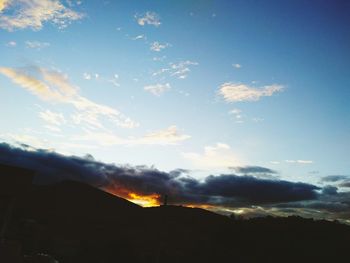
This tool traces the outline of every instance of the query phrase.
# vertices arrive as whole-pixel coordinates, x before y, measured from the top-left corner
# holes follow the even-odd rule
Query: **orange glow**
[[[146,207],[159,206],[161,197],[160,195],[156,194],[143,195],[138,193],[132,192],[128,189],[124,188],[118,188],[111,186],[107,187],[106,186],[103,190],[117,196],[125,199],[141,206]]]
[[[144,195],[139,193],[133,192],[126,188],[109,186],[104,188],[104,191],[106,191],[114,195],[118,196],[143,207],[148,207],[159,206],[161,203],[161,195],[153,193],[153,194]],[[173,204],[176,205],[181,205],[185,207],[194,208],[199,208],[216,212],[214,211],[218,210],[218,207],[212,205],[202,204],[183,204],[179,203],[181,204]]]
[[[148,207],[157,206],[160,204],[159,201],[160,195],[155,194],[147,195],[140,195],[136,193],[128,193],[128,196],[125,198],[128,200],[144,207]]]

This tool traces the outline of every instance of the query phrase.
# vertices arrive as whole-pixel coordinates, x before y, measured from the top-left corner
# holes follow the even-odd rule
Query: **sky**
[[[0,0],[0,142],[20,150],[18,154],[35,153],[59,154],[62,159],[76,157],[100,164],[112,164],[117,167],[139,167],[143,171],[158,171],[166,174],[171,181],[174,170],[182,178],[191,178],[208,190],[212,176],[226,183],[224,175],[231,175],[230,180],[261,180],[265,183],[277,182],[302,183],[315,187],[310,189],[321,196],[331,189],[342,198],[319,197],[325,202],[341,204],[345,213],[349,211],[350,141],[349,73],[350,65],[350,2],[338,0],[300,1],[243,1],[230,0],[164,1],[150,0],[144,1]],[[325,210],[330,216],[335,211]],[[341,215],[350,220],[350,214]]]

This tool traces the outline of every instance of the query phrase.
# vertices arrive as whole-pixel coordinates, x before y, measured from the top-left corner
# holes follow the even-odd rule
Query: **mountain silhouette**
[[[83,183],[72,181],[65,181],[53,185],[35,186],[25,195],[17,199],[12,221],[7,233],[7,238],[18,242],[22,245],[23,263],[50,262],[70,263],[149,262],[321,262],[328,261],[335,262],[343,256],[348,256],[348,246],[350,242],[350,227],[335,222],[319,221],[297,217],[279,218],[270,217],[247,220],[234,220],[228,217],[198,208],[193,208],[178,206],[166,206],[143,208],[122,198],[115,196]]]

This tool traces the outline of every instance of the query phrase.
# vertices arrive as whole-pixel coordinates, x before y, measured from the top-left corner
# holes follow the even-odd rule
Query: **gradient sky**
[[[36,148],[53,150],[64,154],[82,156],[90,154],[97,160],[109,163],[154,166],[164,172],[179,168],[192,170],[192,176],[199,177],[230,171],[229,167],[246,166],[260,166],[276,170],[280,179],[319,184],[322,177],[332,175],[350,175],[350,121],[350,5],[348,1],[236,1],[230,0],[208,1],[128,1],[0,0],[0,140],[17,145],[26,144]]]

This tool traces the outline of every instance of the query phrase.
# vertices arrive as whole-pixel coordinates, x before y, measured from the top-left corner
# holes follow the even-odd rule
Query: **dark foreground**
[[[235,220],[200,209],[170,206],[165,206],[154,208],[142,208],[123,199],[111,195],[84,184],[73,182],[64,182],[56,185],[35,187],[26,195],[16,201],[16,208],[7,235],[7,245],[21,249],[21,262],[26,263],[52,262],[70,263],[167,262],[307,262],[350,262],[350,227],[332,222],[308,220],[296,217],[282,218],[270,218],[247,220]]]

